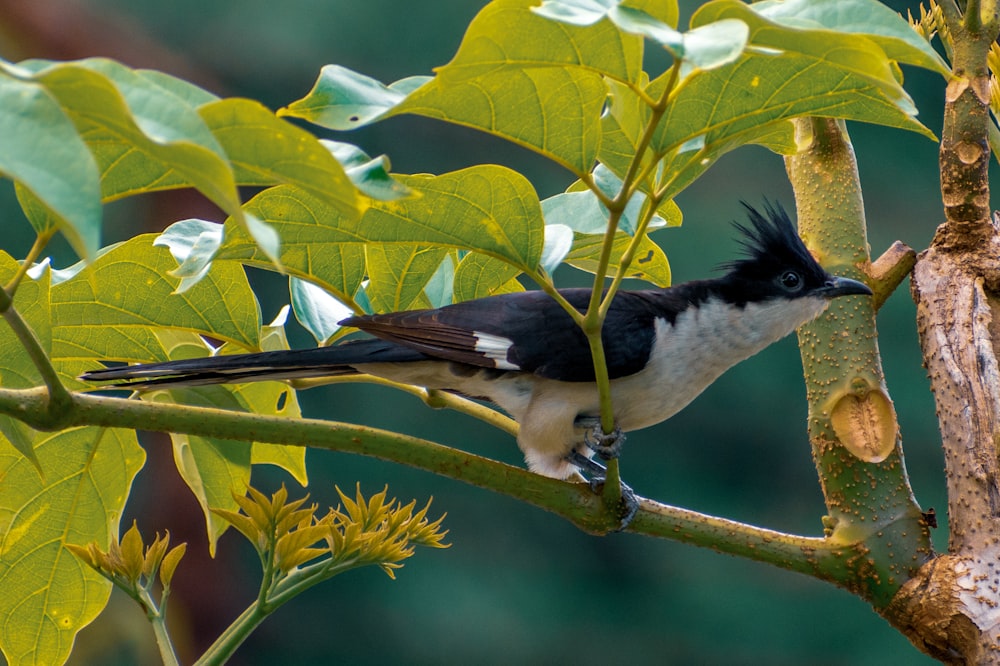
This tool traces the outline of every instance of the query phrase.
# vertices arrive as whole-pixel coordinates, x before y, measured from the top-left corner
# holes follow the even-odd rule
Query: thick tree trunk
[[[983,266],[964,252],[952,252],[937,243],[919,257],[913,276],[913,294],[918,306],[917,319],[924,357],[935,396],[945,456],[949,503],[949,554],[928,563],[898,594],[885,614],[921,648],[943,661],[954,663],[1000,663],[1000,486],[998,482],[997,446],[1000,441],[1000,379],[995,342],[999,315],[995,293],[988,285],[995,282],[999,266],[994,258],[1000,257],[1000,244],[994,234],[976,254],[978,259],[988,259],[992,267]]]
[[[928,563],[897,594],[885,615],[919,647],[945,662],[975,664],[1000,663],[1000,466],[997,459],[1000,442],[1000,378],[996,341],[1000,339],[1000,240],[996,221],[990,215],[988,172],[990,153],[986,138],[989,119],[989,75],[985,56],[996,34],[996,16],[979,13],[980,3],[969,3],[969,16],[959,17],[955,5],[946,8],[953,37],[953,74],[948,84],[940,160],[945,221],[939,228],[929,249],[919,255],[912,279],[912,293],[917,306],[917,324],[924,358],[935,397],[945,459],[949,507],[949,553]]]

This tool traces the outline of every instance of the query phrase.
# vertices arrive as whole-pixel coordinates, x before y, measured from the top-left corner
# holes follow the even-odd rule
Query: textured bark
[[[988,171],[990,152],[986,139],[989,109],[987,51],[997,33],[996,2],[982,3],[993,8],[988,12],[975,2],[966,6],[970,13],[959,22],[955,5],[946,7],[953,39],[953,75],[948,83],[940,159],[942,195],[946,220],[938,229],[929,249],[919,255],[912,279],[912,293],[917,306],[918,333],[935,400],[945,459],[949,509],[949,553],[927,564],[900,591],[884,614],[920,648],[947,663],[1000,663],[1000,466],[998,460],[1000,405],[1000,371],[997,358],[998,290],[1000,283],[1000,245],[996,220],[989,215]],[[978,20],[990,16],[989,26]]]
[[[974,589],[977,572],[983,572],[983,563],[945,554],[930,562],[900,590],[893,602],[883,614],[921,650],[944,663],[965,664],[996,663],[996,644],[983,640],[984,636],[995,632],[995,623],[983,622],[991,615],[985,607],[989,603],[967,588],[971,584]],[[983,626],[976,625],[976,618],[980,618]]]
[[[943,242],[950,234],[940,232],[934,246],[920,255],[913,276],[913,294],[917,304],[917,321],[924,357],[935,396],[945,458],[949,503],[949,555],[932,562],[900,592],[887,616],[911,637],[915,644],[934,656],[953,663],[997,663],[1000,659],[1000,477],[997,457],[1000,380],[995,342],[998,302],[990,286],[1000,273],[1000,247],[995,232],[975,252],[959,251]]]

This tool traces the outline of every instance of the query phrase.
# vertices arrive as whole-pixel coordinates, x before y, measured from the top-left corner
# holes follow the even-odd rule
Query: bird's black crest
[[[721,265],[728,273],[718,281],[718,287],[732,303],[742,303],[776,297],[793,295],[776,287],[776,280],[788,270],[794,270],[802,279],[804,288],[820,288],[830,277],[810,253],[797,233],[789,216],[781,205],[765,200],[761,211],[743,201],[750,224],[734,224],[743,236],[740,242],[745,254],[739,259]]]
[[[724,268],[735,273],[759,273],[761,268],[777,264],[807,268],[818,277],[826,274],[805,246],[798,234],[788,214],[780,204],[764,200],[763,212],[745,202],[741,202],[747,212],[750,224],[749,226],[738,223],[734,225],[744,237],[740,242],[745,253],[745,257],[723,264]]]

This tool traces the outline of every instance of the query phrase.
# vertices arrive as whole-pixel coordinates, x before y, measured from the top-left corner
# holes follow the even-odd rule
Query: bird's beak
[[[831,277],[822,288],[818,290],[818,295],[830,299],[841,296],[860,294],[865,295],[873,295],[871,289],[865,284],[859,281],[843,277]]]

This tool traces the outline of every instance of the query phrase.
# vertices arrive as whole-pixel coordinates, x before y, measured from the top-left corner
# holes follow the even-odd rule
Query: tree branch
[[[913,497],[906,474],[895,413],[885,385],[879,354],[872,299],[835,299],[824,316],[798,330],[809,405],[809,435],[834,534],[868,531],[865,541],[872,552],[857,573],[863,588],[860,593],[878,608],[885,607],[902,584],[933,555],[928,528]],[[801,151],[785,161],[796,196],[800,232],[812,252],[833,273],[861,279],[869,265],[863,205],[855,157],[841,120],[803,119],[795,121]],[[872,524],[881,526],[875,533],[869,531]]]
[[[17,390],[0,388],[0,413],[10,415],[41,431],[90,426],[179,433],[242,441],[253,441],[332,450],[369,456],[415,467],[518,499],[561,516],[583,530],[595,534],[606,534],[619,529],[619,517],[587,484],[562,481],[418,438],[369,427],[310,419],[289,418],[75,393],[63,412],[55,416],[48,407],[44,388]],[[686,542],[812,575],[850,589],[857,587],[855,568],[868,551],[863,538],[849,539],[843,533],[824,538],[799,537],[711,516],[641,498],[639,512],[625,531]]]

